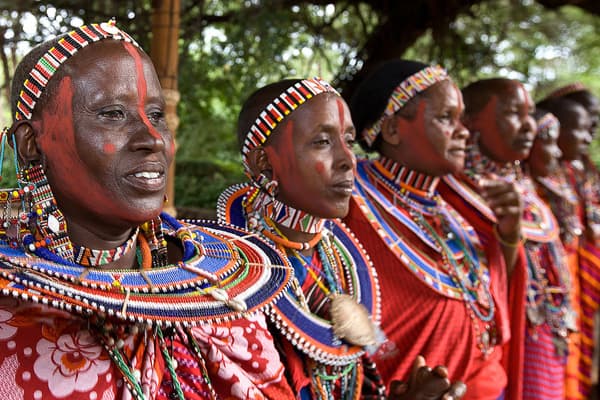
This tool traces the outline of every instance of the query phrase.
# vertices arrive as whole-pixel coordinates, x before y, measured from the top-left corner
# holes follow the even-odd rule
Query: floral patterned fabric
[[[93,332],[88,321],[75,315],[40,304],[22,302],[13,298],[1,297],[0,305],[0,399],[87,399],[91,400],[132,399],[131,394],[124,384],[122,374]],[[263,315],[257,314],[247,318],[221,324],[193,328],[191,332],[202,353],[210,383],[219,398],[243,399],[294,398],[283,376],[284,369],[275,349]],[[169,399],[172,394],[172,379],[163,358],[158,341],[150,330],[127,334],[117,325],[114,332],[122,332],[118,339],[123,341],[122,352],[127,363],[140,381],[142,390],[146,399]],[[177,339],[186,335],[176,335],[173,340],[167,340],[167,347],[176,364],[176,374],[186,399],[200,399],[211,398],[211,388],[202,373],[203,369],[187,343]]]

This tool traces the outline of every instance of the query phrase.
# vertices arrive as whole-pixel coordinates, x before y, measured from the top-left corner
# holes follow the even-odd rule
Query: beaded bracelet
[[[493,229],[494,234],[497,239],[500,243],[502,245],[508,247],[514,248],[518,246],[521,242],[522,240],[521,235],[513,242],[509,242],[503,239],[499,233],[497,224],[494,224]]]

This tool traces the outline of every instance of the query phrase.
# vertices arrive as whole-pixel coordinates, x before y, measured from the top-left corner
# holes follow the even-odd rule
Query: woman
[[[535,107],[528,92],[520,82],[504,78],[493,78],[476,81],[463,89],[465,104],[465,124],[472,133],[463,179],[466,185],[477,189],[482,179],[490,179],[515,182],[523,198],[523,211],[519,237],[514,241],[515,245],[522,239],[527,269],[525,307],[522,315],[514,315],[515,319],[526,318],[526,328],[520,335],[514,330],[512,347],[524,346],[522,363],[523,375],[515,385],[522,385],[522,399],[565,399],[564,379],[550,379],[549,376],[565,376],[565,365],[568,352],[568,334],[576,328],[575,317],[570,305],[569,296],[571,278],[564,249],[559,236],[559,226],[549,207],[540,199],[530,178],[522,173],[520,162],[527,158],[533,145],[536,132],[536,124],[532,114]],[[482,213],[489,212],[485,204],[471,202]]]
[[[374,351],[381,340],[379,329],[380,300],[377,277],[369,258],[353,235],[339,219],[346,215],[353,186],[355,159],[352,150],[355,132],[347,105],[335,90],[323,80],[315,79],[287,80],[272,84],[258,90],[244,104],[238,122],[238,135],[245,167],[253,183],[233,187],[224,192],[219,201],[218,214],[222,220],[247,227],[269,239],[287,254],[294,268],[293,291],[288,291],[273,307],[270,319],[277,330],[289,380],[299,398],[329,399],[334,398],[384,397],[385,391],[374,365],[365,354]],[[450,385],[445,368],[428,369],[418,358],[408,385],[400,385],[392,391],[390,398],[437,398],[443,395],[460,397],[461,385]]]
[[[503,260],[503,250],[507,259],[513,260],[515,248],[502,248],[493,236],[480,236],[469,222],[438,195],[437,186],[442,176],[460,171],[463,166],[468,132],[460,121],[463,105],[461,93],[443,68],[408,60],[394,60],[383,65],[363,81],[351,101],[352,114],[364,149],[378,153],[378,159],[361,161],[358,165],[355,190],[349,214],[345,220],[371,256],[381,282],[383,303],[382,328],[389,339],[373,357],[381,368],[384,381],[404,379],[410,368],[406,360],[420,353],[433,363],[447,365],[451,379],[463,380],[468,388],[467,399],[496,399],[503,395],[508,377],[502,365],[502,346],[509,338],[506,300],[508,272],[512,264]],[[509,184],[490,185],[488,196],[510,211],[504,215],[500,234],[509,237],[518,224],[518,198]]]
[[[558,119],[552,114],[538,107],[536,111],[537,134],[532,148],[525,165],[526,172],[532,178],[539,196],[548,204],[556,218],[560,229],[560,237],[566,252],[571,277],[569,298],[572,309],[580,317],[580,305],[579,272],[578,245],[583,231],[580,219],[581,211],[581,205],[576,193],[570,185],[564,172],[559,163],[563,153],[557,145],[560,127]],[[578,332],[573,332],[569,337],[565,387],[565,399],[576,399],[580,397],[579,378],[580,342]],[[577,327],[581,326],[577,320]]]
[[[289,278],[288,263],[258,239],[243,240],[244,232],[211,224],[202,228],[182,223],[162,212],[166,182],[166,172],[174,154],[173,138],[165,123],[165,105],[156,73],[149,58],[130,37],[112,22],[83,26],[35,48],[19,63],[12,86],[13,123],[7,134],[15,148],[19,188],[0,192],[2,208],[0,243],[1,330],[0,339],[1,390],[6,397],[57,399],[132,398],[136,399],[265,398],[291,398],[291,392],[282,377],[283,368],[259,310],[281,293]]]
[[[595,351],[595,315],[599,307],[598,294],[600,263],[600,249],[597,238],[600,234],[600,211],[594,175],[595,168],[590,167],[587,162],[590,142],[591,144],[593,118],[583,105],[567,97],[550,97],[539,104],[554,114],[558,120],[560,129],[557,142],[562,154],[560,161],[567,185],[577,196],[578,207],[576,209],[578,219],[583,232],[578,241],[566,247],[571,250],[574,245],[578,245],[578,266],[575,277],[579,282],[581,320],[580,359],[576,377],[579,382],[579,390],[574,394],[578,397],[590,398],[593,388],[591,387],[592,375],[593,355]]]

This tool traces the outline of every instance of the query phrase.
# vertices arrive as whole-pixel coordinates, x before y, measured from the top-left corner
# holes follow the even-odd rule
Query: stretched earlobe
[[[41,160],[42,156],[37,146],[36,139],[36,131],[31,122],[26,120],[22,121],[18,121],[10,128],[9,133],[11,139],[13,138],[16,143],[12,143],[13,148],[17,153],[19,160],[22,165],[28,165],[32,162]]]
[[[263,174],[267,173],[272,176],[272,167],[269,161],[268,156],[266,152],[263,147],[257,147],[249,152],[247,156],[249,171],[252,177],[258,177],[261,173]]]

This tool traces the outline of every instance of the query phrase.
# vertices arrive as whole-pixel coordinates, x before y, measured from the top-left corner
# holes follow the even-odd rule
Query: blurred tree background
[[[308,0],[258,0],[200,1],[180,0],[181,14],[179,45],[179,118],[175,189],[176,206],[181,208],[196,207],[212,208],[220,191],[229,184],[244,180],[235,134],[236,120],[242,102],[256,87],[287,77],[304,77],[318,75],[330,81],[348,97],[361,79],[380,61],[395,57],[404,57],[445,65],[460,86],[487,76],[504,76],[522,80],[538,100],[560,85],[577,81],[584,82],[596,95],[600,95],[600,0],[413,0],[409,2],[392,0],[348,0],[344,1]],[[12,73],[19,59],[27,50],[47,37],[66,31],[85,22],[100,22],[116,16],[118,24],[135,37],[146,51],[151,49],[151,15],[161,1],[146,0],[30,1],[0,0],[1,79],[0,116],[4,125],[9,124],[8,90]],[[2,186],[14,185],[14,168],[11,161],[5,159]],[[600,164],[600,144],[593,143],[593,157]]]

